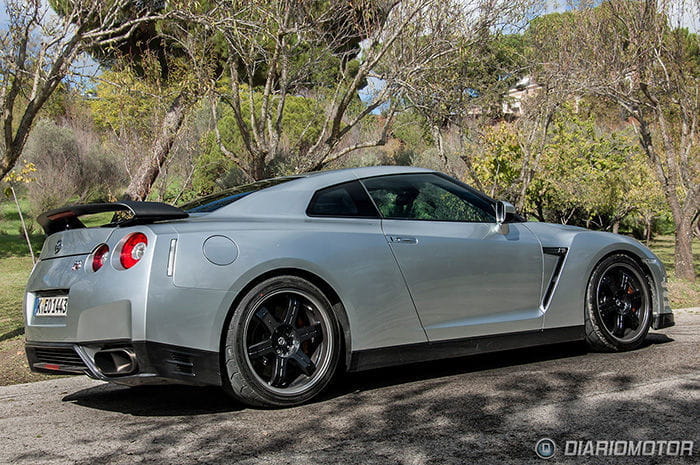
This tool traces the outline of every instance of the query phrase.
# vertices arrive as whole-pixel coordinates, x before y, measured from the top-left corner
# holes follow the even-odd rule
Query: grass
[[[659,236],[653,240],[650,246],[651,250],[656,254],[665,266],[668,276],[669,299],[673,308],[700,307],[700,276],[694,284],[675,277],[674,260],[674,240],[673,236]],[[700,266],[700,241],[696,239],[693,242],[693,260],[696,271]]]
[[[0,385],[45,378],[40,375],[30,374],[23,353],[23,327],[22,302],[25,285],[32,268],[32,262],[27,245],[20,232],[20,219],[12,201],[1,201],[0,207]],[[653,241],[650,248],[656,253],[665,265],[669,275],[669,296],[672,308],[695,307],[700,306],[700,279],[694,283],[679,280],[674,277],[673,261],[674,241],[672,236],[661,236]],[[34,224],[34,232],[30,235],[35,254],[39,253],[44,238],[40,231],[39,227],[27,213],[27,202],[21,203],[26,222]],[[693,240],[694,261],[696,269],[700,268],[700,241]],[[96,224],[103,224],[109,221],[109,216],[99,217]]]
[[[0,341],[19,334],[23,326],[23,318],[21,310],[23,291],[33,265],[27,244],[22,235],[19,215],[13,202],[5,201],[0,204],[0,275],[2,279],[0,286]],[[43,241],[43,234],[36,233],[30,235],[35,254],[40,252]],[[25,202],[21,204],[27,223],[33,222],[32,218],[27,218],[27,206]]]
[[[18,257],[27,257],[31,263],[28,246],[23,237],[20,218],[15,205],[13,201],[2,201],[0,204],[0,259]],[[30,237],[33,249],[36,255],[40,252],[44,237],[43,233],[38,225],[32,218],[28,216],[28,203],[25,201],[20,201],[20,203],[25,221],[30,231]]]
[[[30,257],[10,257],[6,258],[0,258],[0,273],[2,276],[2,285],[0,288],[0,340],[19,334],[18,331],[23,327],[23,317],[21,308],[24,289],[32,267],[32,263]]]
[[[22,302],[25,286],[33,265],[28,247],[21,232],[21,223],[14,202],[2,201],[0,207],[0,386],[47,379],[49,376],[30,372],[24,352]],[[31,240],[35,255],[40,252],[44,237],[39,231],[39,227],[34,223],[35,232],[31,234]],[[27,217],[27,202],[20,202],[26,220],[30,225],[34,219]]]

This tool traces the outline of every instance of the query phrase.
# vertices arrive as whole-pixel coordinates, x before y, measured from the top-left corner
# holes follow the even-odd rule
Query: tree
[[[502,117],[503,99],[509,88],[519,80],[525,69],[522,35],[518,34],[502,34],[490,20],[499,18],[501,28],[510,23],[522,21],[526,8],[526,2],[496,3],[491,6],[491,14],[480,21],[470,21],[460,29],[454,40],[456,47],[455,53],[444,55],[433,67],[433,72],[423,74],[420,81],[407,90],[406,95],[409,105],[421,114],[430,126],[432,138],[444,169],[451,170],[443,135],[454,126],[459,126],[465,133],[461,135],[468,139],[482,136],[481,129],[492,121]],[[470,156],[464,156],[463,160],[472,172]]]
[[[557,114],[553,120],[550,140],[546,144],[533,187],[528,193],[528,201],[534,207],[537,217],[542,221],[551,220],[569,224],[578,223],[588,227],[616,232],[622,219],[634,212],[645,208],[645,196],[652,196],[657,183],[653,178],[639,148],[626,134],[602,129],[595,124],[594,116],[585,111],[585,104],[579,103],[576,113],[568,103]]]
[[[503,122],[486,128],[479,140],[482,150],[474,150],[471,159],[474,177],[478,179],[478,183],[484,191],[494,198],[511,199],[517,195],[516,191],[519,190],[518,176],[523,164],[523,153],[519,134],[512,123]]]
[[[8,19],[6,28],[0,32],[0,126],[2,130],[2,155],[0,159],[0,178],[5,176],[14,166],[24,147],[34,122],[43,106],[65,78],[72,73],[72,67],[80,55],[90,47],[106,47],[126,39],[142,24],[159,16],[145,7],[136,7],[132,1],[82,0],[73,2],[73,7],[66,10],[62,16],[53,15],[42,0],[8,1],[4,2]]]
[[[426,0],[382,1],[298,1],[238,1],[250,9],[245,21],[238,21],[235,7],[208,11],[190,19],[207,25],[222,35],[228,48],[227,79],[217,89],[219,99],[231,112],[244,150],[235,153],[222,143],[221,148],[251,180],[266,177],[266,168],[276,159],[287,155],[299,160],[294,171],[319,170],[356,150],[385,144],[399,107],[405,104],[406,91],[419,85],[425,75],[435,72],[439,60],[454,52],[458,29],[465,24],[466,15],[459,2]],[[286,136],[289,128],[285,118],[287,105],[297,96],[313,99],[323,117],[314,137],[290,140]],[[377,138],[350,142],[349,137],[357,126],[380,110],[383,114]],[[369,81],[378,86],[361,106],[358,93]],[[487,2],[477,2],[483,9],[488,10]]]
[[[137,166],[130,170],[130,182],[123,196],[133,200],[145,200],[169,157],[174,144],[187,115],[200,98],[207,93],[220,69],[221,58],[218,52],[217,36],[197,22],[188,21],[189,14],[207,6],[212,2],[199,3],[184,1],[142,0],[130,3],[136,6],[125,10],[117,20],[122,23],[129,23],[139,18],[139,26],[127,37],[112,37],[108,44],[96,43],[86,47],[86,51],[104,67],[116,74],[129,79],[110,81],[111,85],[123,85],[125,81],[131,84],[124,93],[135,95],[145,89],[151,90],[148,94],[156,104],[158,120],[151,129],[150,147],[142,153]],[[79,0],[51,0],[55,10],[63,17],[67,17],[70,11],[86,9],[86,2]],[[144,10],[159,13],[145,19],[141,17]],[[93,25],[100,24],[102,16],[98,15],[91,19]],[[110,4],[102,4],[103,15]]]
[[[675,269],[678,277],[695,280],[692,250],[693,223],[700,212],[700,54],[699,37],[672,23],[672,8],[678,4],[669,0],[610,0],[595,8],[582,10],[573,14],[575,19],[551,37],[553,52],[542,57],[543,73],[558,82],[563,91],[576,95],[589,95],[614,102],[625,111],[656,177],[660,183],[675,223]],[[699,3],[682,2],[682,8],[698,15]]]

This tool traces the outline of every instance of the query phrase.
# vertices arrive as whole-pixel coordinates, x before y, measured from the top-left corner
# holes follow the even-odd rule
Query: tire
[[[246,294],[235,309],[226,330],[224,358],[224,384],[235,398],[249,405],[268,407],[285,407],[301,404],[313,398],[323,391],[334,377],[340,359],[340,328],[331,304],[321,290],[307,280],[294,276],[280,276],[271,278],[257,285]]]
[[[604,352],[616,352],[632,350],[638,348],[642,345],[651,325],[652,317],[652,289],[650,279],[636,262],[625,254],[615,254],[604,259],[595,268],[588,283],[585,307],[585,321],[586,341],[593,350]]]

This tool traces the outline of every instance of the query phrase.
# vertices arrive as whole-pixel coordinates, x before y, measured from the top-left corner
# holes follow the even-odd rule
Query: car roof
[[[435,171],[424,168],[393,166],[372,166],[306,173],[298,176],[294,176],[292,180],[261,190],[208,214],[208,218],[238,216],[252,217],[269,216],[289,216],[294,217],[303,215],[314,192],[320,189],[342,183],[369,177],[395,174],[430,173]]]
[[[432,170],[418,167],[396,166],[371,166],[367,167],[363,167],[349,168],[325,171],[321,171],[306,173],[302,176],[306,178],[312,178],[316,180],[325,181],[339,179],[350,180],[383,175],[413,173],[419,173],[432,172]]]

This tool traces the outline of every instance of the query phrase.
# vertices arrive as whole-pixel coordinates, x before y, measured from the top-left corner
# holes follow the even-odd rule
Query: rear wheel
[[[225,359],[226,377],[233,395],[246,403],[261,406],[292,406],[306,401],[317,395],[328,385],[336,370],[340,352],[338,324],[330,303],[322,292],[310,282],[294,276],[280,276],[264,281],[248,292],[234,311],[226,335]]]
[[[652,310],[652,297],[649,279],[639,265],[626,255],[617,254],[604,259],[596,268],[592,274],[588,285],[585,318],[586,340],[593,349],[601,351],[622,351],[636,349],[642,344],[651,324]]]

